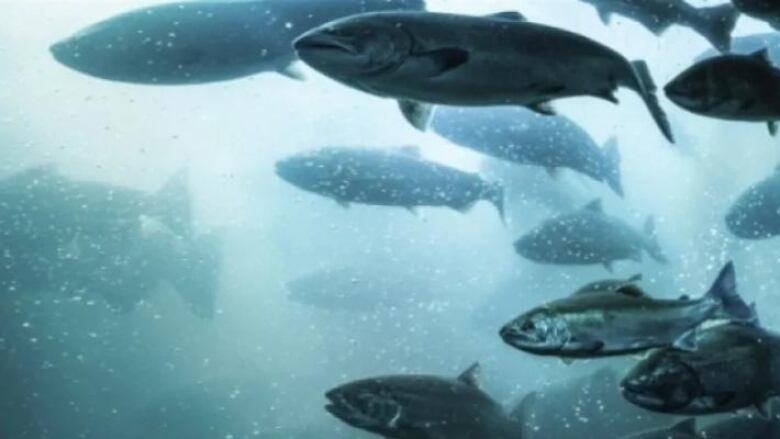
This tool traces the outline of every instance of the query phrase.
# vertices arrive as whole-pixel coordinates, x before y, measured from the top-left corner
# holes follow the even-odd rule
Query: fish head
[[[562,316],[547,308],[538,308],[518,317],[507,324],[500,331],[500,335],[504,342],[518,349],[543,355],[561,353],[572,338],[568,323]]]
[[[305,33],[294,42],[294,47],[300,59],[313,68],[328,76],[344,81],[358,80],[374,77],[399,68],[411,52],[412,38],[404,28],[385,18],[383,13],[369,13],[357,15],[329,23]]]
[[[777,224],[776,218],[780,215],[780,192],[776,189],[780,180],[780,175],[776,175],[751,188],[739,197],[730,208],[725,217],[725,223],[730,231],[737,237],[745,239],[766,239],[780,234],[780,228]]]
[[[684,361],[677,351],[670,349],[663,349],[653,353],[647,358],[639,362],[627,375],[621,383],[621,390],[623,395],[629,402],[652,411],[672,413],[684,410],[703,394],[703,390],[696,370]]]
[[[676,104],[685,109],[697,113],[707,113],[717,107],[722,105],[727,98],[726,94],[729,87],[716,73],[711,67],[712,61],[708,60],[687,69],[665,86],[664,91],[668,98]]]
[[[327,392],[325,396],[330,401],[324,408],[335,417],[351,426],[379,434],[395,437],[394,433],[400,428],[399,422],[403,412],[403,405],[395,398],[393,388],[380,378],[352,382],[335,388]]]
[[[303,154],[286,158],[279,161],[275,164],[275,171],[278,176],[289,183],[305,189],[314,189],[323,182],[334,176],[332,170],[326,161],[321,160],[310,154]]]
[[[546,246],[544,240],[544,234],[539,230],[537,230],[524,235],[517,239],[513,245],[516,253],[523,257],[532,261],[546,261],[546,256],[549,252],[549,246]]]
[[[131,56],[132,48],[142,45],[132,45],[131,35],[124,35],[111,19],[107,21],[95,24],[51,45],[48,50],[56,61],[76,71],[95,77],[107,79],[115,79],[124,77],[127,73],[127,63]]]

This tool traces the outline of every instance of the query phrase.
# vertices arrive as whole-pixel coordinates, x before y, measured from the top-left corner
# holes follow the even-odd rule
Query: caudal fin
[[[222,242],[221,236],[217,234],[207,234],[194,237],[186,242],[185,251],[177,258],[169,272],[171,276],[169,280],[182,299],[196,316],[206,319],[210,319],[214,317],[220,277],[220,266]]]
[[[621,179],[621,172],[620,168],[621,158],[616,138],[611,137],[603,147],[603,151],[605,158],[604,162],[605,164],[604,175],[609,186],[615,193],[621,197],[624,196]]]
[[[502,222],[506,222],[504,204],[505,206],[505,191],[503,185],[497,182],[495,183],[489,184],[484,194],[485,198],[495,206],[498,212]]]
[[[737,321],[749,322],[756,318],[753,308],[744,301],[738,293],[737,288],[734,265],[733,262],[728,262],[722,270],[709,291],[705,294],[705,298],[712,300],[719,304],[720,308],[719,317]]]
[[[730,3],[719,6],[703,8],[697,9],[699,20],[693,25],[696,31],[707,39],[716,48],[722,52],[728,52],[731,45],[731,35],[734,29],[740,12]]]
[[[646,240],[646,250],[651,257],[656,261],[662,264],[668,263],[668,260],[662,250],[658,241],[655,229],[655,223],[654,218],[651,216],[647,218],[644,227],[644,232]]]
[[[174,232],[185,237],[191,235],[191,223],[192,219],[190,194],[188,182],[188,174],[186,170],[182,170],[170,178],[162,188],[153,195],[150,205],[148,215],[157,218]]]
[[[661,107],[656,96],[657,87],[651,76],[648,66],[644,61],[639,60],[632,62],[635,78],[637,82],[638,90],[656,123],[663,134],[671,143],[675,142],[670,123],[664,111]]]

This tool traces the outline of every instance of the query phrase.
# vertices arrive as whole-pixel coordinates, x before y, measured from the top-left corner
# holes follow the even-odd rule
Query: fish
[[[157,219],[142,216],[137,223],[116,229],[110,235],[87,231],[80,232],[72,243],[72,252],[48,264],[47,281],[43,289],[71,295],[87,295],[101,297],[111,311],[127,315],[167,284],[178,294],[192,315],[208,320],[214,318],[221,257],[219,236],[199,233],[189,237],[178,235]]]
[[[773,174],[750,187],[736,199],[725,216],[725,223],[729,231],[738,238],[751,240],[768,239],[780,235],[780,166],[774,170]]]
[[[331,198],[346,208],[351,203],[402,207],[411,210],[421,206],[445,206],[461,212],[468,211],[478,200],[486,200],[494,205],[503,220],[504,214],[504,191],[500,183],[488,183],[478,175],[423,159],[416,147],[377,149],[350,147],[323,148],[289,157],[276,163],[276,174],[284,180],[301,189]]]
[[[553,176],[561,168],[572,169],[597,181],[607,183],[616,194],[623,195],[620,171],[620,155],[616,141],[613,137],[603,147],[599,147],[585,130],[565,116],[544,116],[523,108],[509,107],[465,108],[441,106],[437,109],[430,124],[431,129],[440,136],[460,146],[515,164],[541,166]]]
[[[736,8],[746,15],[766,22],[776,29],[780,30],[780,7],[775,0],[732,0],[732,2]]]
[[[579,358],[596,358],[631,354],[672,345],[690,331],[711,320],[751,321],[753,312],[736,291],[735,271],[733,264],[729,262],[723,269],[709,291],[696,301],[685,297],[673,300],[652,298],[633,282],[610,281],[588,286],[569,297],[544,304],[520,315],[502,327],[500,335],[504,342],[517,349],[537,355],[574,359]]]
[[[14,228],[23,223],[26,231],[32,228],[39,232],[52,229],[58,233],[68,233],[66,240],[70,240],[75,231],[110,232],[112,228],[136,222],[142,215],[159,219],[176,233],[189,236],[191,224],[191,203],[186,170],[172,175],[158,191],[150,194],[136,189],[95,181],[78,180],[67,177],[54,166],[45,165],[25,170],[0,181],[0,224],[7,233],[15,233]]]
[[[644,431],[626,436],[622,439],[697,439],[701,437],[697,435],[696,426],[696,418],[688,418],[677,423],[669,427]],[[709,436],[703,436],[709,439]]]
[[[776,65],[780,63],[780,33],[774,32],[769,33],[759,33],[736,37],[732,41],[730,52],[734,54],[740,54],[747,55],[752,54],[763,49],[767,49],[771,62]],[[711,49],[700,53],[695,59],[696,62],[702,61],[709,58],[719,56],[719,52],[715,50]]]
[[[763,328],[755,320],[751,322],[729,322],[693,331],[673,346],[657,350],[634,366],[621,382],[621,392],[628,401],[651,411],[681,415],[705,415],[732,412],[753,407],[763,412],[765,406],[771,398],[780,394],[780,383],[776,366],[780,358],[780,336]]]
[[[646,0],[642,1],[628,0],[580,0],[595,7],[601,20],[607,25],[611,23],[612,14],[622,15],[639,23],[656,35],[660,35],[673,25],[678,25],[690,28],[705,38],[716,48],[722,52],[729,52],[731,36],[740,13],[733,5],[729,3],[712,7],[697,8],[682,0]]]
[[[646,411],[625,401],[618,391],[620,377],[613,367],[602,367],[590,373],[543,384],[524,396],[515,410],[516,418],[524,420],[523,439],[580,439],[584,437],[597,438],[618,438],[645,429],[657,428],[669,422],[664,415]]]
[[[655,86],[646,63],[642,61],[631,63],[616,51],[584,36],[561,29],[527,21],[518,12],[505,12],[483,16],[411,11],[360,14],[328,23],[305,33],[293,43],[301,60],[319,72],[347,86],[377,96],[397,100],[404,117],[417,129],[426,131],[436,105],[467,106],[523,106],[545,115],[555,114],[551,101],[567,97],[590,96],[617,103],[614,93],[620,87],[631,89],[640,95],[662,133],[672,143],[674,139],[668,120],[655,95]]]
[[[411,438],[420,439],[522,439],[522,424],[480,388],[478,382],[479,364],[473,364],[456,379],[430,375],[399,375],[370,378],[351,382],[335,388],[325,394],[329,402],[325,408],[332,415],[350,426],[388,438],[403,439]]]
[[[428,282],[427,277],[419,276],[407,267],[403,269],[363,265],[342,267],[332,267],[307,273],[286,283],[286,287],[289,292],[288,298],[293,301],[326,310],[341,310],[358,313],[364,313],[385,310],[389,308],[406,308],[417,304],[431,301],[433,288]]]
[[[733,415],[705,427],[700,430],[700,438],[711,439],[730,439],[734,438],[747,439],[780,439],[780,421],[776,412],[772,412],[769,418],[752,414]]]
[[[264,0],[259,1],[191,1],[160,4],[129,11],[98,22],[50,46],[50,53],[59,63],[81,73],[106,80],[149,85],[190,85],[232,80],[266,72],[274,72],[293,79],[304,79],[295,65],[296,56],[291,43],[305,31],[335,19],[363,12],[403,9],[421,10],[425,8],[424,0]]]
[[[711,58],[698,62],[681,73],[665,86],[665,92],[669,99],[682,108],[693,113],[713,118],[737,121],[760,122],[766,123],[772,136],[777,134],[780,118],[780,70],[773,65],[765,48],[749,55],[724,55]]]
[[[621,260],[642,261],[644,251],[660,264],[668,262],[655,238],[654,223],[652,216],[647,220],[643,232],[638,232],[618,218],[607,215],[604,211],[601,199],[596,199],[577,210],[553,216],[519,238],[514,244],[515,251],[525,258],[538,263],[570,265],[585,265],[602,264],[611,272],[614,262]]]

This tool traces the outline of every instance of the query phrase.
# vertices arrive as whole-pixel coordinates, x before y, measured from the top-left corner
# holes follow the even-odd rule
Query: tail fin
[[[653,118],[665,137],[672,143],[675,142],[669,121],[665,113],[659,103],[656,94],[657,88],[653,80],[646,62],[640,60],[632,62],[634,72],[637,83],[638,90]]]
[[[484,195],[488,201],[490,201],[496,208],[503,223],[506,222],[504,205],[505,203],[505,193],[503,185],[497,182],[495,183],[489,184],[485,191]]]
[[[161,189],[153,195],[149,215],[158,218],[174,232],[186,238],[191,235],[192,212],[190,194],[188,182],[188,174],[186,170],[182,170],[171,177]]]
[[[697,9],[700,19],[694,25],[695,30],[707,39],[716,48],[722,52],[728,52],[731,45],[731,35],[735,27],[740,12],[730,3],[719,6],[703,8]]]
[[[613,191],[621,197],[624,195],[621,179],[621,172],[620,168],[621,158],[616,137],[611,137],[603,147],[603,151],[605,158],[605,177],[609,186],[611,187]]]
[[[728,262],[724,267],[708,292],[703,296],[707,299],[712,300],[718,303],[720,307],[719,317],[726,318],[736,321],[752,321],[755,317],[754,310],[739,296],[737,289],[734,265],[733,262]]]
[[[646,239],[646,250],[654,260],[662,264],[668,263],[668,260],[663,253],[657,238],[655,230],[655,223],[654,218],[651,216],[647,218],[644,227],[644,232]]]
[[[216,234],[208,234],[194,237],[188,242],[187,249],[175,262],[175,269],[171,270],[172,277],[170,283],[195,315],[201,318],[212,319],[215,313],[217,292],[219,287],[221,248],[222,241],[220,236]]]
[[[538,399],[538,395],[536,390],[525,395],[522,399],[510,412],[510,418],[519,423],[525,423],[532,415],[533,411]]]

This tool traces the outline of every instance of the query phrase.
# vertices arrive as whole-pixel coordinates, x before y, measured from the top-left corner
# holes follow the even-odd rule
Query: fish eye
[[[520,329],[523,331],[532,331],[536,329],[536,327],[533,321],[527,320],[529,321],[524,322]]]

